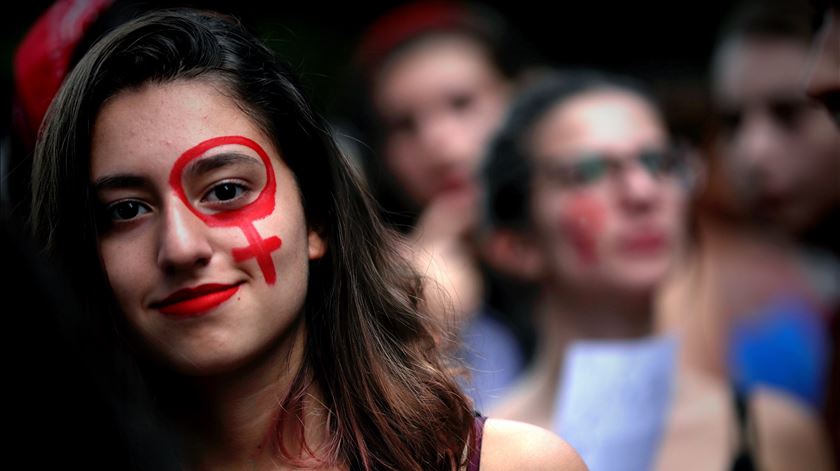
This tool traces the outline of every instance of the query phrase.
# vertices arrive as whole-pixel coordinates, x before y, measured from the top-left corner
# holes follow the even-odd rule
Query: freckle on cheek
[[[591,197],[579,196],[568,202],[561,215],[561,228],[572,244],[579,260],[586,266],[592,266],[598,263],[597,241],[603,229],[605,210],[602,204]]]

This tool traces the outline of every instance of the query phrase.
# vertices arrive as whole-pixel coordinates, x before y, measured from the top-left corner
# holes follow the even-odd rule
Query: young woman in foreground
[[[323,122],[311,109],[290,70],[239,24],[221,15],[184,10],[153,13],[119,27],[92,48],[69,76],[50,109],[37,146],[33,174],[33,227],[49,254],[73,271],[76,288],[89,310],[131,343],[164,419],[180,436],[185,468],[194,469],[290,469],[295,468],[421,470],[494,469],[585,469],[573,450],[552,434],[525,424],[477,418],[436,349],[434,333],[419,309],[420,280],[401,258]]]

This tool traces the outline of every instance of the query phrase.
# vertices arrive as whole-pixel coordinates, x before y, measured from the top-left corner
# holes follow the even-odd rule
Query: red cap
[[[34,145],[37,131],[48,108],[69,70],[71,58],[77,45],[86,31],[104,9],[114,2],[112,0],[58,0],[35,22],[17,49],[14,60],[14,75],[16,99],[18,108],[16,112],[16,122],[26,145],[30,147]]]
[[[467,24],[467,9],[461,4],[449,1],[417,1],[398,7],[378,19],[364,34],[356,59],[363,69],[369,72],[396,47],[408,40],[430,31],[459,29]]]

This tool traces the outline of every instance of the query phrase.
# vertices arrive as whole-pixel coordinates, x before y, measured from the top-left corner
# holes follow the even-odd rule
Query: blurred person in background
[[[10,223],[22,224],[28,217],[31,159],[38,131],[47,109],[66,76],[95,41],[111,29],[155,7],[173,6],[178,2],[163,0],[56,0],[38,17],[15,48],[12,64],[13,91],[11,116],[12,120],[8,146],[3,149],[0,168],[2,175],[2,197]]]
[[[821,21],[816,40],[812,46],[812,60],[806,83],[806,93],[823,104],[830,114],[840,130],[840,0],[829,0],[828,4],[818,8],[817,14]],[[832,330],[833,347],[832,368],[828,389],[825,416],[833,437],[833,444],[836,458],[840,461],[840,311],[835,309]],[[832,250],[835,255],[840,253],[840,237],[835,237],[832,243]]]
[[[753,0],[742,4],[733,12],[720,37],[712,63],[712,79],[713,97],[719,117],[718,153],[736,197],[732,203],[765,232],[815,245],[828,235],[832,216],[840,214],[840,158],[836,152],[840,144],[840,137],[827,110],[805,94],[802,84],[804,71],[809,68],[812,35],[808,5],[794,0],[776,0],[757,3]]]
[[[718,123],[710,144],[709,185],[698,208],[696,249],[692,252],[660,297],[660,328],[679,332],[684,343],[680,362],[734,384],[737,396],[750,398],[768,387],[790,404],[791,414],[767,414],[776,421],[775,435],[757,440],[761,443],[781,443],[796,432],[798,424],[818,424],[818,414],[827,406],[832,344],[829,329],[840,295],[840,269],[836,249],[840,193],[840,135],[827,111],[803,92],[803,73],[809,68],[812,33],[808,5],[796,1],[748,2],[737,4],[723,25],[712,61],[712,95]],[[752,414],[761,414],[766,402],[754,401]]]
[[[416,268],[434,283],[427,291],[426,309],[436,316],[447,318],[463,347],[459,353],[471,373],[467,389],[478,402],[486,406],[503,393],[524,364],[524,355],[511,328],[514,312],[488,307],[487,299],[495,293],[480,260],[475,234],[479,190],[474,175],[488,138],[499,125],[517,80],[521,78],[528,55],[518,49],[514,34],[494,12],[476,5],[437,1],[408,3],[383,15],[364,34],[356,60],[362,74],[368,102],[360,106],[370,113],[361,121],[374,148],[367,165],[369,180],[387,221],[407,236]]]
[[[816,15],[822,15],[816,41],[813,43],[812,52],[813,53],[806,88],[808,95],[822,103],[828,110],[836,124],[840,128],[840,74],[837,73],[840,68],[840,2],[836,0],[829,0],[827,5],[823,5],[823,11],[819,11]]]
[[[782,469],[829,469],[830,462],[819,427],[809,422],[792,424],[793,438],[764,440],[790,408],[784,399],[770,393],[762,397],[765,422],[738,423],[739,413],[746,405],[730,392],[727,382],[679,363],[680,336],[657,334],[656,297],[660,287],[687,252],[689,205],[700,172],[691,156],[673,143],[657,103],[640,86],[626,79],[594,73],[566,72],[539,84],[515,101],[502,129],[492,142],[482,176],[486,179],[488,237],[499,240],[495,259],[500,268],[532,281],[540,291],[535,313],[540,334],[537,357],[528,374],[490,413],[495,415],[552,428],[576,447],[591,470],[695,469],[700,470],[748,469],[755,464]],[[756,448],[752,430],[761,437]]]

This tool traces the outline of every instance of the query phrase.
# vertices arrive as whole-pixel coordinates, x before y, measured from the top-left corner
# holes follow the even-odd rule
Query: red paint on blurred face
[[[643,99],[626,91],[606,89],[581,94],[557,105],[542,118],[533,130],[529,144],[536,171],[532,181],[530,208],[534,239],[545,261],[547,283],[557,283],[576,292],[584,289],[604,293],[651,292],[665,277],[676,259],[684,239],[687,195],[680,179],[675,175],[652,175],[636,158],[643,150],[667,148],[668,137],[656,111]],[[621,160],[625,165],[619,174],[603,176],[600,180],[575,185],[559,177],[558,169],[580,163],[584,156],[599,155]]]
[[[584,195],[576,195],[564,209],[560,223],[562,229],[568,236],[573,245],[579,259],[584,265],[591,266],[598,263],[598,258],[597,242],[604,228],[604,219],[607,211],[600,202],[590,196]]]

